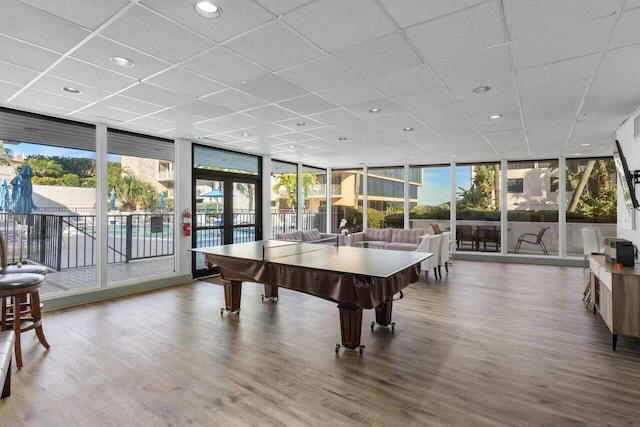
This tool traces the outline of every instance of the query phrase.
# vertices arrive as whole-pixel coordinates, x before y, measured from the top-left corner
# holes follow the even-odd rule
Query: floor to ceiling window
[[[331,177],[331,220],[332,228],[331,232],[341,232],[341,228],[348,230],[350,233],[362,231],[363,223],[363,169],[351,169],[337,170],[332,170]],[[343,228],[340,224],[344,224]]]
[[[385,228],[389,227],[398,228],[404,228],[404,177],[405,173],[403,167],[397,167],[393,168],[367,168],[367,228]],[[417,203],[417,190],[412,199],[410,194],[410,199],[413,203]]]
[[[539,160],[535,161],[508,161],[507,182],[507,197],[506,201],[508,212],[508,252],[529,255],[557,255],[559,244],[559,230],[558,221],[559,199],[560,195],[559,191],[558,160]]]
[[[0,188],[3,192],[0,230],[7,240],[9,262],[33,262],[48,266],[51,270],[41,291],[44,296],[96,288],[96,223],[95,126],[5,109],[0,109],[0,144],[2,151],[0,166]],[[32,185],[32,209],[24,210],[18,207],[26,204],[16,202],[18,195],[17,188],[28,182]]]
[[[322,232],[326,232],[327,226],[327,217],[326,213],[327,203],[327,193],[326,189],[327,181],[327,170],[303,165],[302,170],[302,181],[303,187],[301,190],[301,199],[303,200],[302,211],[302,230],[307,230],[315,228]]]
[[[298,169],[296,164],[272,160],[271,165],[272,167],[270,185],[271,191],[271,226],[272,238],[276,234],[290,232],[298,229],[297,215],[298,197],[298,190],[297,186],[298,174]]]
[[[500,189],[501,175],[500,163],[477,163],[477,164],[456,165],[456,183],[457,187],[456,214],[456,237],[455,248],[459,251],[501,252],[501,227],[500,223],[501,211]]]
[[[444,166],[434,166],[412,167],[410,170],[412,174],[417,171],[416,181],[420,183],[417,186],[417,203],[414,205],[410,204],[409,216],[411,225],[410,228],[422,228],[428,233],[433,233],[436,226],[441,231],[449,230],[450,226],[451,169],[449,165]]]
[[[99,201],[108,205],[107,244],[107,262],[114,265],[107,270],[107,284],[118,284],[125,281],[138,280],[147,280],[150,276],[175,273],[174,246],[174,187],[173,164],[174,152],[173,141],[110,129],[107,133],[107,147],[108,155],[107,176],[109,200]]]
[[[617,178],[615,165],[611,157],[604,158],[574,159],[566,159],[566,188],[567,192],[566,203],[566,250],[567,256],[583,256],[583,249],[581,228],[596,228],[602,237],[616,236],[617,218]]]

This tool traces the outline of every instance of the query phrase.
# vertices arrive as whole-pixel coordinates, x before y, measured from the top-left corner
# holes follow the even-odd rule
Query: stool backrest
[[[7,248],[7,244],[1,231],[0,232],[0,268],[5,268],[8,264],[7,257],[8,259]]]

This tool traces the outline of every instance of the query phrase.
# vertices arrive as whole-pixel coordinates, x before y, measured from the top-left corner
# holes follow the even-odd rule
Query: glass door
[[[253,241],[261,239],[261,231],[257,198],[258,180],[252,177],[241,178],[218,172],[198,171],[194,178],[194,202],[193,247],[197,248]],[[194,264],[193,272],[195,278],[218,273],[214,270],[208,269],[201,255],[194,252]]]

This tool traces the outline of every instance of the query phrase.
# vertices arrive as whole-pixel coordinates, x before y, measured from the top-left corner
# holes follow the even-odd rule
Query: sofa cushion
[[[393,229],[391,241],[393,243],[409,243],[417,245],[419,244],[419,237],[427,233],[422,229]]]
[[[292,231],[294,232],[283,233],[279,233],[275,235],[275,239],[278,240],[283,240],[300,242],[303,241],[302,235],[302,231]]]
[[[303,241],[316,241],[321,239],[322,237],[320,231],[317,229],[310,229],[312,230],[307,230],[299,232],[301,233],[302,242]]]
[[[414,251],[420,246],[416,243],[407,243],[397,242],[393,242],[391,243],[386,244],[384,248],[390,250],[412,251]]]
[[[388,228],[386,229],[382,229],[364,228],[364,238],[363,240],[372,242],[377,241],[384,241],[388,243],[391,242],[392,232],[393,234],[393,229]]]

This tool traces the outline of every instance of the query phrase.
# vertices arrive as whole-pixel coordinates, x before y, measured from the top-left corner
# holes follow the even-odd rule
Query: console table
[[[612,348],[615,352],[618,335],[635,338],[640,338],[640,266],[630,267],[625,267],[619,270],[605,261],[604,255],[592,255],[589,262],[590,266],[590,278],[591,296],[594,307],[594,315],[599,312],[612,334]]]

